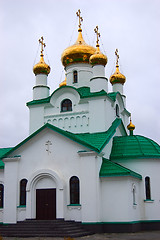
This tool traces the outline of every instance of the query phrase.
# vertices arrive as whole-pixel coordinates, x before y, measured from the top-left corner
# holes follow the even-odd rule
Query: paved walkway
[[[109,233],[100,234],[96,234],[88,236],[76,238],[44,238],[40,237],[32,238],[18,238],[12,237],[14,238],[8,237],[4,237],[1,239],[6,240],[160,240],[160,231],[151,231],[149,232],[128,233],[113,233],[109,234]]]

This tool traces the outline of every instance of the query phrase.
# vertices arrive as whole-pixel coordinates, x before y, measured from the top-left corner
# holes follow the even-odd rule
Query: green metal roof
[[[4,155],[11,150],[13,148],[0,148],[0,159],[1,157],[2,156]],[[2,160],[0,160],[0,169],[3,169],[4,167],[4,162],[3,164]]]
[[[79,93],[81,99],[82,98],[87,98],[103,96],[107,96],[113,101],[117,100],[116,99],[117,94],[121,94],[119,92],[115,92],[107,93],[106,91],[102,90],[99,92],[93,92],[95,93],[90,92],[90,88],[88,87],[83,87],[77,88],[70,86],[63,86],[59,88],[54,91],[51,95],[51,96],[48,97],[43,99],[35,100],[31,101],[27,103],[27,106],[38,104],[42,104],[49,103],[50,101],[50,99],[54,93],[61,89],[71,88],[75,90]]]
[[[113,142],[112,149],[110,157],[111,160],[122,159],[130,159],[137,158],[135,159],[142,158],[160,158],[160,147],[157,143],[150,139],[142,136],[136,135],[132,135],[134,136],[123,136],[115,137],[113,138]]]
[[[11,153],[24,144],[40,132],[44,129],[47,128],[59,133],[60,134],[82,145],[96,152],[101,152],[103,148],[109,141],[116,131],[116,129],[121,123],[124,128],[121,118],[118,118],[114,120],[111,126],[108,130],[104,132],[94,133],[88,133],[76,134],[63,130],[52,125],[48,123],[43,126],[35,132],[28,137],[23,141],[13,148],[8,152],[7,153],[2,155],[1,158],[7,157],[6,156]]]
[[[127,168],[122,166],[122,165],[115,163],[110,160],[108,160],[104,158],[103,158],[101,167],[99,175],[101,177],[111,177],[126,176],[130,176],[135,177],[141,179],[142,179],[142,176],[139,174]]]

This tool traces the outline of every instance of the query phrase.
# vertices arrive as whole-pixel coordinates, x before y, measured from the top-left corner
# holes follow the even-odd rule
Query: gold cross
[[[118,65],[119,56],[118,53],[118,49],[116,49],[115,54],[117,58],[116,61],[116,65]]]
[[[99,41],[100,33],[98,31],[98,26],[96,26],[96,28],[94,30],[97,36],[97,41],[96,42],[98,47],[99,45]]]
[[[81,28],[81,26],[83,19],[80,15],[81,13],[80,8],[76,13],[79,18],[79,28]]]
[[[44,40],[43,36],[39,39],[39,43],[41,44],[41,56],[43,56],[43,52],[45,47],[46,47],[46,44],[42,41]],[[43,47],[44,47],[44,48],[43,49]]]

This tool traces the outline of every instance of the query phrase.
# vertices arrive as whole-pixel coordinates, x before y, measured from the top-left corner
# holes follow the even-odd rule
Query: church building
[[[61,59],[65,72],[65,79],[54,92],[50,93],[47,78],[51,70],[49,65],[44,62],[44,49],[45,45],[43,37],[39,40],[41,46],[40,61],[34,66],[33,71],[35,75],[35,84],[33,88],[33,99],[26,103],[30,113],[29,128],[29,136],[13,148],[0,148],[0,222],[4,224],[11,224],[28,219],[46,220],[51,219],[57,219],[72,220],[80,222],[87,228],[102,232],[127,231],[134,231],[152,229],[158,229],[160,225],[160,191],[158,187],[160,180],[160,146],[155,142],[147,137],[133,134],[135,127],[131,120],[131,115],[126,106],[126,97],[124,93],[124,88],[126,79],[119,68],[119,57],[118,50],[115,51],[116,59],[115,73],[108,80],[105,75],[105,67],[107,63],[107,57],[100,51],[98,25],[95,29],[96,39],[95,47],[88,45],[84,40],[82,32],[82,18],[79,10],[77,14],[79,21],[77,42],[63,51]],[[108,84],[112,84],[112,92],[108,91]]]

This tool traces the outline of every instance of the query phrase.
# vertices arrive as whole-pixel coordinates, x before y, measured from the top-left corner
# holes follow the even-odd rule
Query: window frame
[[[73,83],[78,83],[78,72],[79,71],[75,70],[73,72]]]
[[[116,104],[116,116],[119,117],[120,117],[120,113],[119,106],[120,105]]]
[[[20,202],[20,206],[26,206],[26,188],[28,180],[26,179],[21,179],[20,182],[20,199],[19,197]]]
[[[61,112],[67,112],[72,111],[72,101],[69,99],[64,99],[63,101],[62,99],[61,106]],[[68,104],[67,102],[68,100]]]
[[[70,191],[70,205],[75,205],[73,204],[79,205],[80,203],[80,182],[78,177],[76,176],[72,176],[69,181]]]
[[[1,182],[0,187],[0,208],[3,208],[4,204],[4,186]]]
[[[150,182],[150,178],[151,177],[147,176],[145,178],[145,192],[146,200],[151,200],[151,191]]]

